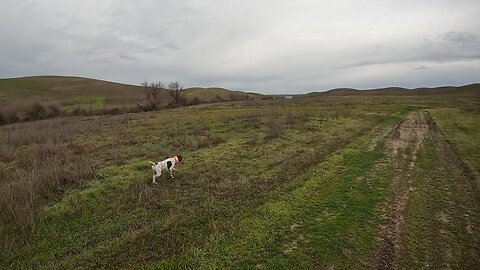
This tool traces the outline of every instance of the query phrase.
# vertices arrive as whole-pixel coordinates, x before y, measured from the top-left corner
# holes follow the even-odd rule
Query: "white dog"
[[[166,159],[160,162],[155,163],[151,161],[148,161],[152,164],[153,176],[152,183],[157,185],[156,178],[156,177],[160,177],[163,170],[164,171],[169,171],[172,179],[174,178],[173,174],[173,170],[174,170],[178,172],[179,171],[174,168],[176,164],[183,160],[183,157],[181,155],[175,156],[171,158]]]

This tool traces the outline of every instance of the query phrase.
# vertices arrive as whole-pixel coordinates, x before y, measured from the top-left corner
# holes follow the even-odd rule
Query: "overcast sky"
[[[269,0],[190,0],[178,1],[140,0],[81,0],[0,0],[0,78],[36,75],[73,75],[136,84],[144,80],[169,82],[176,79],[186,86],[219,86],[231,89],[255,91],[265,93],[302,93],[340,87],[371,88],[390,86],[416,87],[423,86],[459,85],[480,82],[480,0],[379,0],[375,1]]]

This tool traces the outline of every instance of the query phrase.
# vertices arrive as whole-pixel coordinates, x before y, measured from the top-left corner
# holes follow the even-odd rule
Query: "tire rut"
[[[383,215],[384,221],[377,239],[377,244],[373,260],[373,267],[377,269],[398,269],[401,249],[402,245],[402,236],[405,225],[405,215],[412,188],[412,176],[416,161],[418,152],[423,144],[424,139],[429,133],[429,129],[423,112],[412,112],[403,120],[398,123],[387,142],[387,147],[388,154],[387,162],[395,172],[391,188],[392,192],[390,199],[384,208]]]

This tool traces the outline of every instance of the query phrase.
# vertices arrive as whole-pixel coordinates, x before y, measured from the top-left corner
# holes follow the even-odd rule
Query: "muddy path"
[[[383,215],[384,223],[382,224],[380,233],[377,239],[377,247],[374,255],[373,266],[378,269],[399,269],[399,255],[402,242],[402,235],[405,225],[405,214],[412,186],[412,170],[414,169],[418,152],[423,143],[425,136],[428,136],[429,130],[423,113],[419,112],[413,112],[403,120],[397,124],[387,142],[388,159],[389,167],[395,171],[395,176],[392,183],[392,194],[390,199],[383,209]]]
[[[480,263],[480,238],[479,225],[480,211],[477,206],[480,202],[478,190],[474,184],[475,178],[465,165],[450,141],[443,136],[428,113],[423,111],[415,111],[399,122],[386,138],[386,157],[376,165],[376,170],[391,170],[393,174],[389,198],[378,208],[382,220],[374,251],[366,264],[367,268],[383,269],[422,268],[440,268],[444,269],[477,267]]]

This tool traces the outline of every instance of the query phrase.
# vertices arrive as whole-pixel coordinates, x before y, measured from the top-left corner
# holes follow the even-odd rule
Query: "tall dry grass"
[[[4,229],[15,230],[23,232],[34,232],[38,225],[37,213],[42,203],[42,199],[48,196],[53,196],[84,180],[93,178],[96,173],[95,165],[84,154],[85,150],[73,141],[75,136],[93,131],[99,127],[98,123],[91,119],[69,118],[67,119],[55,119],[9,125],[0,127],[0,225]]]

